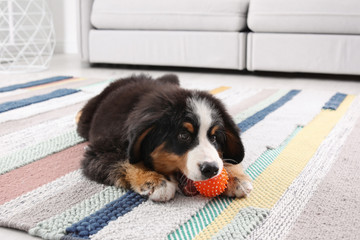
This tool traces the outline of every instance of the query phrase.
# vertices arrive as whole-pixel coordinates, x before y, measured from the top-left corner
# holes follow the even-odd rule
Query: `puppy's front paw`
[[[242,178],[234,177],[229,181],[228,186],[225,192],[224,191],[224,195],[231,197],[236,197],[240,198],[243,197],[247,197],[251,192],[253,188],[252,184],[248,178]]]
[[[177,185],[173,182],[166,180],[162,180],[158,186],[155,186],[154,190],[150,193],[149,198],[150,199],[153,201],[160,202],[165,202],[170,200],[174,198],[176,190]]]
[[[133,190],[141,195],[149,197],[153,201],[165,202],[170,200],[174,198],[177,186],[176,181],[171,179],[167,180],[164,175],[158,173],[154,171],[150,171],[141,166],[127,164],[124,176],[119,178],[117,182],[117,186],[124,186]]]

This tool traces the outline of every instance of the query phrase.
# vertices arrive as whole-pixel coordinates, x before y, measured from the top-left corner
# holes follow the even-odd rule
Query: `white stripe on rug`
[[[200,82],[192,80],[188,81],[182,77],[181,81],[180,79],[180,84],[182,88],[187,89],[195,90],[210,91],[217,88],[222,87],[220,86],[218,81],[217,83],[211,82],[204,84]],[[225,84],[221,86],[228,86]],[[222,84],[221,82],[220,84]]]
[[[58,98],[53,99],[43,102],[34,104],[24,107],[5,112],[0,115],[0,123],[7,122],[7,121],[16,120],[36,115],[37,114],[49,111],[66,106],[72,105],[79,102],[84,101],[91,98],[95,94],[82,92],[77,93]]]
[[[65,116],[71,115],[75,116],[85,104],[87,102],[83,101],[73,105],[60,108],[33,116],[26,118],[13,121],[9,121],[1,124],[2,128],[0,128],[0,136],[3,136],[8,134],[26,129],[42,123],[53,121],[57,119],[61,118]],[[73,121],[76,118],[74,117]]]
[[[215,95],[217,98],[221,99],[222,102],[226,107],[228,109],[232,106],[244,100],[245,99],[250,97],[256,94],[262,90],[263,89],[241,89],[231,88],[223,92],[221,92]]]
[[[37,204],[31,207],[18,212],[18,213],[11,216],[11,219],[8,219],[8,226],[27,231],[36,226],[40,222],[63,212],[82,201],[103,190],[107,187],[101,184],[98,184],[88,179],[83,178],[76,182],[72,181],[67,183],[65,188],[46,199],[38,198]]]
[[[253,232],[248,239],[284,239],[307,203],[323,178],[328,172],[331,167],[333,162],[341,151],[342,147],[360,115],[360,97],[357,97],[345,115],[337,124],[328,136],[322,143],[315,154],[305,168],[280,199],[273,208],[270,213],[264,224]]]
[[[2,102],[9,101],[5,98],[9,97],[23,94],[29,92],[29,90],[25,89],[16,89],[18,90],[11,91],[0,93],[0,102]]]
[[[65,132],[76,128],[75,117],[76,114],[72,114],[67,116],[56,120],[46,122],[18,131],[5,135],[0,137],[0,148],[2,151],[1,153],[3,156],[9,154],[14,151],[18,150],[23,149],[30,146],[35,145],[41,142],[62,134]]]
[[[209,199],[201,196],[189,197],[177,194],[174,200],[166,203],[155,203],[151,201],[147,201],[135,208],[130,212],[121,217],[116,220],[111,222],[104,228],[96,234],[90,238],[96,240],[117,239],[165,239],[169,233],[176,229],[189,219],[193,215],[197,213],[199,209],[203,208]],[[144,231],[144,226],[146,226],[146,231]],[[148,220],[150,216],[151,221]]]
[[[243,142],[245,150],[245,157],[242,163],[244,170],[255,161],[267,148],[276,148],[295,130],[298,125],[302,126],[308,124],[321,110],[323,106],[331,97],[335,93],[331,92],[307,91],[303,90],[290,101],[280,108],[270,114],[262,121],[261,121],[244,133],[242,135]],[[311,104],[309,101],[311,98]]]

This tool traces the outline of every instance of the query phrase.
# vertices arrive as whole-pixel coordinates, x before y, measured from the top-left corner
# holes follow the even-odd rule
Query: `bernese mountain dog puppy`
[[[165,202],[174,198],[176,190],[180,190],[186,195],[192,195],[197,194],[192,181],[206,180],[219,174],[224,166],[229,176],[229,183],[224,195],[235,197],[243,197],[251,192],[252,186],[249,177],[244,173],[240,164],[244,156],[244,149],[239,134],[239,130],[222,103],[208,92],[183,89],[179,85],[179,81],[176,75],[166,75],[157,79],[144,75],[138,75],[113,82],[98,95],[90,100],[79,113],[78,118],[77,133],[89,142],[82,161],[83,172],[86,177],[99,183],[130,189],[142,195],[148,196],[150,200]]]

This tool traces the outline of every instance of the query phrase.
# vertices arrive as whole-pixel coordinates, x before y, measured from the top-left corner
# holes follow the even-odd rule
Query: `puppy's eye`
[[[191,141],[191,137],[189,133],[187,132],[181,132],[180,134],[179,132],[178,139],[179,141],[184,142],[189,142]]]
[[[216,143],[217,142],[217,138],[216,135],[212,135],[211,137],[210,135],[210,142],[212,143]]]

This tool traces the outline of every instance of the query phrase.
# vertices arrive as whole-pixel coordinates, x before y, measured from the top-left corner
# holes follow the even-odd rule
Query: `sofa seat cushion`
[[[250,29],[255,32],[272,32],[295,33],[318,33],[341,34],[360,34],[360,0],[251,0],[250,3],[248,18],[248,24]]]
[[[185,30],[208,31],[240,31],[246,27],[246,20],[249,0],[156,0],[95,0],[92,9],[91,21],[94,27],[98,29],[120,29],[143,30]]]

